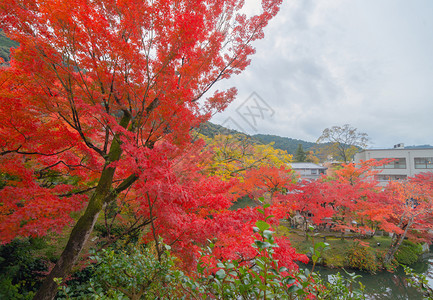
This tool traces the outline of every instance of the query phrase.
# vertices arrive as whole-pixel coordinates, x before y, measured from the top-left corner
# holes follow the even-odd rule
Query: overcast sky
[[[285,0],[279,15],[273,19],[266,30],[266,37],[255,44],[257,52],[246,72],[221,85],[238,87],[238,97],[224,113],[213,116],[212,122],[252,134],[259,133],[272,134],[315,142],[325,128],[337,125],[350,124],[361,132],[367,133],[371,139],[371,148],[387,148],[399,143],[410,145],[433,144],[433,1],[427,0],[329,0],[323,1]]]

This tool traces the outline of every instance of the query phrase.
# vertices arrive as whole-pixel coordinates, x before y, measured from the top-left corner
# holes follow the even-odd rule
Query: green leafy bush
[[[58,299],[70,298],[77,299],[170,299],[169,294],[175,294],[174,288],[176,285],[174,266],[174,258],[170,256],[168,250],[170,246],[163,246],[167,248],[160,260],[152,248],[138,245],[132,248],[121,250],[102,250],[101,254],[96,254],[92,257],[96,262],[94,265],[86,270],[85,278],[90,275],[89,281],[78,280],[71,285],[69,280],[61,289],[59,293]],[[61,278],[56,281],[61,282]]]
[[[401,245],[395,256],[396,260],[401,264],[408,265],[410,265],[418,261],[419,257],[419,256],[422,252],[422,246],[420,245],[407,240],[405,240]]]
[[[33,293],[38,287],[40,283],[39,279],[43,272],[47,272],[47,267],[46,263],[43,259],[34,257],[31,251],[39,248],[42,246],[39,240],[29,239],[17,239],[8,244],[0,246],[0,299],[31,299]]]
[[[321,292],[318,297],[318,299],[332,299],[346,300],[365,299],[364,291],[365,287],[361,282],[355,281],[362,276],[354,273],[350,273],[344,270],[346,273],[347,277],[343,276],[339,273],[332,276],[332,282],[325,282],[319,279],[317,282],[318,285],[321,284],[325,287]],[[359,289],[354,287],[356,282],[359,284]]]
[[[348,267],[365,271],[375,274],[379,269],[380,264],[377,259],[377,258],[373,250],[372,250],[367,246],[363,245],[360,243],[355,243],[346,253],[346,258],[345,263]]]
[[[353,299],[365,299],[362,284],[360,289],[354,289],[356,275],[352,274],[348,279],[338,275],[333,282],[325,282],[317,274],[306,269],[300,269],[299,271],[289,270],[283,266],[273,257],[274,249],[279,246],[275,243],[269,224],[263,221],[258,221],[254,230],[259,236],[252,245],[258,253],[252,264],[246,264],[239,261],[222,261],[213,256],[214,245],[210,244],[202,254],[198,261],[197,268],[192,274],[186,275],[175,267],[176,259],[170,255],[168,246],[164,246],[166,250],[159,258],[154,248],[136,246],[128,251],[105,250],[99,255],[95,255],[96,263],[89,283],[78,286],[62,286],[61,298],[65,297],[69,299],[309,299],[313,298],[322,299]],[[326,247],[326,243],[317,243],[312,250],[314,263],[318,261],[322,252]]]
[[[405,272],[409,277],[406,278],[406,281],[413,287],[419,290],[423,295],[423,299],[429,299],[429,300],[433,299],[433,288],[429,283],[429,281],[426,275],[417,273],[412,269],[408,266],[402,265],[404,269]]]

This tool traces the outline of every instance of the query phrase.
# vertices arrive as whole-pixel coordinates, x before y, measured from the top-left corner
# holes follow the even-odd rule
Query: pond
[[[423,299],[422,294],[413,288],[409,286],[405,278],[407,278],[402,268],[399,268],[396,272],[392,273],[388,272],[383,272],[373,275],[363,272],[355,272],[363,277],[359,279],[357,279],[365,285],[366,289],[367,299],[377,300],[390,299],[407,300],[405,299],[414,300]],[[410,266],[417,273],[421,273],[427,276],[430,286],[433,286],[433,258],[429,258]],[[329,281],[336,272],[344,273],[344,271],[335,269],[329,269],[318,266],[315,271]]]

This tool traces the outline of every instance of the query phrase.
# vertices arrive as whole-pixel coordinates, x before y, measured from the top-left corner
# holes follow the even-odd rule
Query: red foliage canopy
[[[60,229],[70,221],[70,212],[81,210],[86,199],[84,191],[96,189],[96,183],[106,169],[113,173],[105,188],[105,192],[126,190],[138,177],[125,163],[135,159],[137,148],[152,152],[156,142],[162,139],[181,148],[188,144],[190,129],[208,118],[212,112],[223,110],[236,95],[236,90],[217,91],[207,99],[201,98],[217,82],[240,72],[249,64],[249,56],[254,53],[252,42],[263,37],[263,29],[278,10],[281,0],[262,0],[262,14],[250,17],[239,13],[244,1],[127,1],[14,0],[0,2],[0,23],[8,36],[19,43],[20,47],[12,52],[11,67],[1,69],[0,80],[0,167],[2,186],[8,186],[0,191],[2,202],[0,217],[1,242],[8,242],[15,236],[43,235],[50,229]],[[122,150],[115,150],[118,143],[123,143]]]
[[[0,243],[6,243],[18,236],[41,236],[54,229],[59,231],[67,224],[73,222],[70,212],[81,211],[87,200],[87,208],[72,232],[64,253],[40,291],[42,296],[49,289],[55,293],[52,277],[65,277],[74,262],[102,208],[117,200],[119,206],[127,207],[129,215],[150,220],[152,229],[147,237],[162,236],[186,261],[193,260],[196,249],[210,238],[216,238],[223,258],[252,258],[248,248],[252,242],[251,227],[261,214],[252,209],[228,211],[232,199],[227,192],[233,183],[205,176],[193,161],[198,152],[189,151],[189,131],[215,112],[223,110],[235,96],[237,90],[217,91],[205,100],[203,96],[217,82],[245,69],[254,50],[251,43],[263,37],[263,29],[278,10],[282,0],[262,0],[262,13],[251,17],[240,13],[244,0],[218,1],[205,0],[187,1],[137,1],[41,0],[5,1],[0,2],[0,21],[6,34],[21,45],[13,52],[10,66],[0,69],[0,171],[2,188],[0,192]],[[280,258],[294,267],[293,260],[306,258],[296,254],[286,241],[281,241]]]

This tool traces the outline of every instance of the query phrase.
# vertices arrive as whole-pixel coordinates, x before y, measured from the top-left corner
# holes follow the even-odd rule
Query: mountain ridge
[[[299,144],[301,144],[305,152],[310,151],[315,151],[321,148],[321,144],[318,144],[314,142],[309,142],[304,140],[291,138],[268,134],[259,134],[249,135],[239,131],[227,128],[221,125],[212,123],[208,121],[200,126],[200,132],[205,135],[212,138],[217,134],[232,135],[242,135],[249,138],[254,142],[262,144],[268,144],[274,142],[273,147],[277,149],[286,150],[288,154],[296,155],[295,154]],[[433,148],[433,146],[425,144],[426,145],[415,145],[405,146],[405,149],[416,149]],[[392,150],[392,147],[388,148]]]
[[[287,151],[288,154],[295,154],[299,144],[301,144],[305,152],[314,149],[312,148],[318,145],[316,143],[307,141],[274,135],[264,134],[259,134],[249,135],[239,131],[227,128],[221,125],[215,124],[209,121],[204,123],[199,127],[198,131],[202,134],[208,137],[213,138],[216,134],[231,135],[240,135],[249,138],[252,142],[261,144],[265,144],[274,143],[273,146],[274,148]]]

